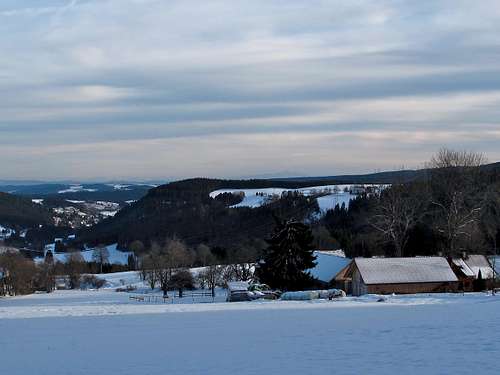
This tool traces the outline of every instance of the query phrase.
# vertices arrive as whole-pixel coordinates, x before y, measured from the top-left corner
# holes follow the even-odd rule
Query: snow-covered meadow
[[[132,252],[122,251],[117,249],[117,244],[107,245],[106,247],[108,254],[108,263],[112,264],[127,265],[129,255],[133,254]],[[48,251],[51,251],[55,260],[59,262],[66,263],[69,253],[65,252],[55,252],[55,243],[53,243],[45,246],[44,257],[35,258],[35,262],[43,262],[45,256]],[[93,258],[94,248],[90,248],[78,252],[82,255],[84,262],[92,262]]]
[[[354,185],[326,185],[324,186],[314,186],[296,189],[274,188],[239,189],[221,189],[211,192],[210,195],[213,198],[224,193],[232,193],[236,194],[243,193],[244,195],[242,202],[232,206],[233,208],[244,207],[256,208],[265,204],[276,197],[280,197],[284,192],[291,191],[296,191],[308,196],[322,194],[317,200],[319,207],[322,212],[335,208],[336,205],[348,207],[351,200],[357,196],[350,192]],[[384,186],[374,185],[355,185],[358,187],[370,187],[374,186],[382,188]]]
[[[332,301],[261,301],[234,303],[210,303],[154,304],[130,300],[128,294],[106,289],[99,291],[59,291],[55,293],[0,299],[0,366],[4,374],[17,375],[32,373],[56,375],[63,374],[149,375],[160,374],[377,374],[399,373],[410,374],[497,374],[500,348],[500,297],[483,294],[390,296],[383,302],[377,302],[378,295]]]

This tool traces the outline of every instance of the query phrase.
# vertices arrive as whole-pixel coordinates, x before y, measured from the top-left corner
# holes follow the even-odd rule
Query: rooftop
[[[409,283],[442,282],[453,282],[458,280],[445,258],[441,257],[425,257],[411,258],[407,258],[355,258],[356,267],[357,266],[365,284],[386,284]]]

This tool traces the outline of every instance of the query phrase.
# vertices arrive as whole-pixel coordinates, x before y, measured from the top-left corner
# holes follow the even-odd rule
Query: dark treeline
[[[154,243],[162,244],[169,239],[178,238],[191,248],[196,248],[202,244],[208,246],[220,261],[237,258],[241,261],[254,259],[263,247],[263,242],[273,230],[276,217],[292,217],[298,220],[311,220],[319,210],[316,199],[296,193],[288,193],[259,208],[230,208],[229,206],[241,202],[242,196],[230,194],[224,194],[214,199],[209,197],[209,193],[214,190],[209,180],[200,179],[182,187],[174,185],[169,188],[156,191],[137,203],[120,211],[113,219],[105,220],[101,223],[79,234],[80,241],[93,245],[100,243],[118,243],[121,248],[130,248],[131,244],[137,241],[143,244],[145,252],[149,251]]]
[[[9,226],[14,228],[19,227],[26,228],[41,225],[52,224],[52,218],[49,210],[45,209],[43,206],[33,203],[31,199],[6,193],[0,192],[0,223],[5,226]]]
[[[63,262],[56,261],[49,250],[42,262],[36,262],[15,249],[10,248],[6,250],[0,247],[0,296],[7,295],[20,295],[32,293],[36,291],[52,292],[56,287],[74,289],[101,288],[106,282],[92,274],[99,273],[120,272],[124,271],[135,270],[137,266],[137,258],[131,256],[128,265],[121,265],[109,264],[107,252],[104,247],[94,249],[92,262],[86,262],[79,251],[69,250]]]

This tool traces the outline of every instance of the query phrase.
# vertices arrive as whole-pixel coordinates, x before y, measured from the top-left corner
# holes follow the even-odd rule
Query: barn
[[[443,292],[453,292],[458,290],[458,280],[445,257],[417,257],[415,258],[356,258],[345,268],[338,273],[335,279],[338,285],[343,285],[347,293],[357,296],[365,294],[390,294],[394,293],[401,294]]]

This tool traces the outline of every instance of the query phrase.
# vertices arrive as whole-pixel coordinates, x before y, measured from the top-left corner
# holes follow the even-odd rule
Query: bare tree
[[[213,257],[210,249],[207,245],[203,244],[199,244],[196,250],[196,253],[197,263],[203,266],[205,266],[209,264],[213,259]]]
[[[33,292],[34,288],[37,271],[36,267],[32,261],[24,257],[19,252],[7,252],[0,255],[0,270],[2,274],[1,290],[2,294],[15,295],[25,294]]]
[[[140,267],[143,278],[147,280],[152,290],[158,285],[166,297],[170,286],[171,280],[175,273],[188,267],[192,262],[193,257],[185,245],[181,241],[174,239],[168,239],[163,247],[159,246],[158,244],[154,243],[149,254],[141,258]]]
[[[183,298],[183,291],[186,289],[193,289],[194,282],[193,277],[191,273],[188,269],[182,269],[175,272],[170,279],[170,286],[169,284],[170,289],[178,289],[179,298]]]
[[[479,167],[485,163],[486,159],[483,154],[465,151],[456,151],[443,148],[432,158],[428,166],[430,170],[430,182],[433,196],[432,203],[437,209],[438,213],[435,229],[444,237],[446,245],[445,250],[448,255],[454,256],[461,250],[460,241],[464,238],[470,237],[473,226],[477,223],[482,207],[482,201],[476,196],[480,183],[481,172]]]
[[[224,283],[224,274],[227,267],[220,265],[209,265],[204,270],[200,272],[198,276],[198,280],[200,284],[205,285],[211,290],[212,297],[215,297],[215,290],[217,286]]]
[[[93,250],[92,257],[93,261],[97,263],[98,264],[100,269],[100,273],[104,272],[103,271],[103,264],[108,263],[109,261],[109,252],[107,248],[103,245],[99,245]]]
[[[500,184],[492,186],[494,187],[488,191],[486,196],[484,208],[481,214],[481,229],[486,239],[489,248],[488,253],[493,256],[490,257],[493,270],[492,293],[495,294],[496,282],[498,276],[496,272],[496,266],[498,251],[498,238],[500,238]]]
[[[425,213],[425,209],[428,203],[428,198],[426,185],[421,183],[414,182],[410,183],[398,183],[393,185],[382,192],[380,196],[376,214],[370,220],[370,224],[392,243],[396,252],[396,256],[400,257],[405,256],[405,251],[411,231],[418,223]]]
[[[147,282],[152,290],[154,290],[158,281],[158,270],[160,267],[160,263],[161,247],[155,242],[153,242],[150,250],[149,254],[142,256],[140,262],[140,269],[143,280]]]
[[[70,252],[66,255],[66,262],[65,266],[69,281],[69,287],[72,289],[80,288],[81,276],[84,271],[85,267],[85,262],[82,255],[79,251],[74,250]]]

